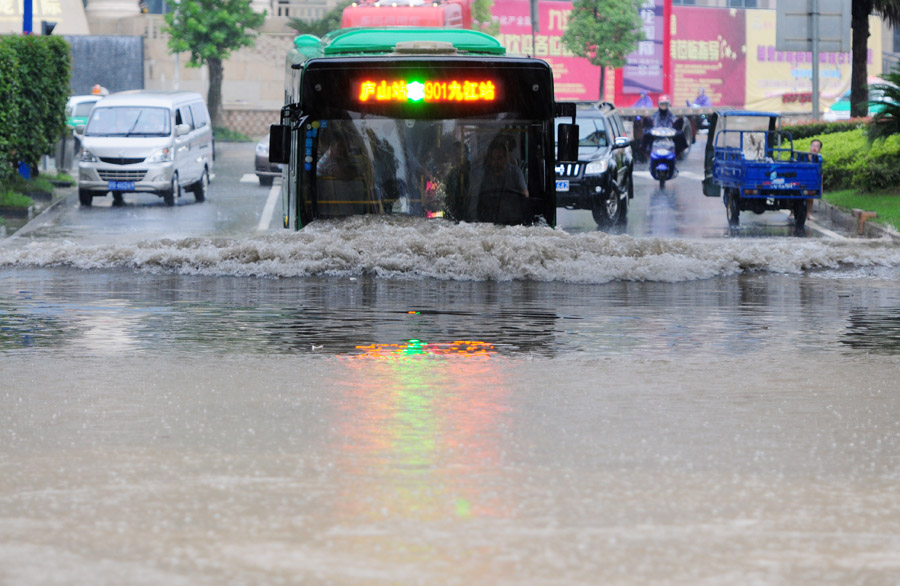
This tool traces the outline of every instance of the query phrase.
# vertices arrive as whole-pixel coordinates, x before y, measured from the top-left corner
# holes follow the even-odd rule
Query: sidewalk
[[[813,212],[813,220],[821,224],[828,223],[834,228],[850,238],[865,238],[880,239],[887,238],[900,243],[900,233],[889,226],[882,225],[872,219],[860,218],[852,213],[843,210],[821,199],[814,201]]]
[[[33,198],[33,203],[22,216],[1,216],[5,222],[0,226],[0,238],[10,237],[46,211],[54,207],[77,191],[77,182],[69,186],[55,186],[49,199]],[[41,175],[54,176],[58,174],[53,157],[48,157],[42,164],[39,170]],[[70,169],[69,175],[73,174]]]

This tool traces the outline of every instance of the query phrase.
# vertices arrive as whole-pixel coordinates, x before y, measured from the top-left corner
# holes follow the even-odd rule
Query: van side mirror
[[[79,135],[83,135],[85,130],[85,126],[84,124],[80,124],[75,126],[74,133]]]
[[[632,140],[627,137],[623,136],[619,136],[614,139],[614,147],[615,149],[628,147],[632,145]]]
[[[182,136],[186,135],[190,133],[191,129],[190,125],[186,124],[178,124],[175,128],[175,132],[176,136]]]
[[[270,125],[269,140],[269,161],[273,163],[290,163],[290,127],[286,125],[276,124]]]
[[[577,124],[571,124],[563,123],[558,125],[557,140],[557,161],[578,161],[578,146],[579,128]]]

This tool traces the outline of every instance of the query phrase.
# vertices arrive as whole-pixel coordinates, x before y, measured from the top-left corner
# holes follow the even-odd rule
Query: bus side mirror
[[[579,128],[577,124],[568,124],[564,123],[558,125],[557,140],[557,161],[574,161],[578,160],[578,146]]]
[[[290,163],[290,126],[277,124],[270,126],[269,141],[269,161],[273,163]]]

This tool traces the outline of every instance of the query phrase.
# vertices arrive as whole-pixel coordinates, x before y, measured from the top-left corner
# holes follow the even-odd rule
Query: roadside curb
[[[7,237],[10,241],[21,235],[30,232],[33,227],[37,225],[37,220],[69,198],[75,191],[76,187],[69,187],[67,188],[57,188],[59,196],[54,198],[53,201],[40,211],[37,215],[32,218],[23,226]]]
[[[814,207],[814,212],[821,217],[827,218],[829,222],[838,227],[850,237],[880,239],[889,239],[895,242],[900,242],[900,233],[890,227],[879,224],[875,222],[862,220],[852,213],[821,200],[815,200]],[[862,225],[862,233],[858,230]]]

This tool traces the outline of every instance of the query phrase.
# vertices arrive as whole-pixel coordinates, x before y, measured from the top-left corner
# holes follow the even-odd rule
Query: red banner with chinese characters
[[[720,105],[742,107],[746,97],[746,56],[743,51],[746,46],[746,33],[745,10],[687,7],[674,7],[671,26],[672,33],[669,50],[673,65],[673,105],[684,106],[687,101],[693,101],[702,88],[715,107]]]
[[[500,25],[500,32],[497,37],[510,55],[529,55],[547,61],[553,69],[555,96],[557,100],[574,101],[595,101],[599,98],[600,68],[590,64],[586,58],[579,58],[563,48],[561,38],[566,29],[572,2],[547,1],[538,3],[539,13],[539,31],[532,36],[529,0],[495,0],[492,10],[493,17]]]

